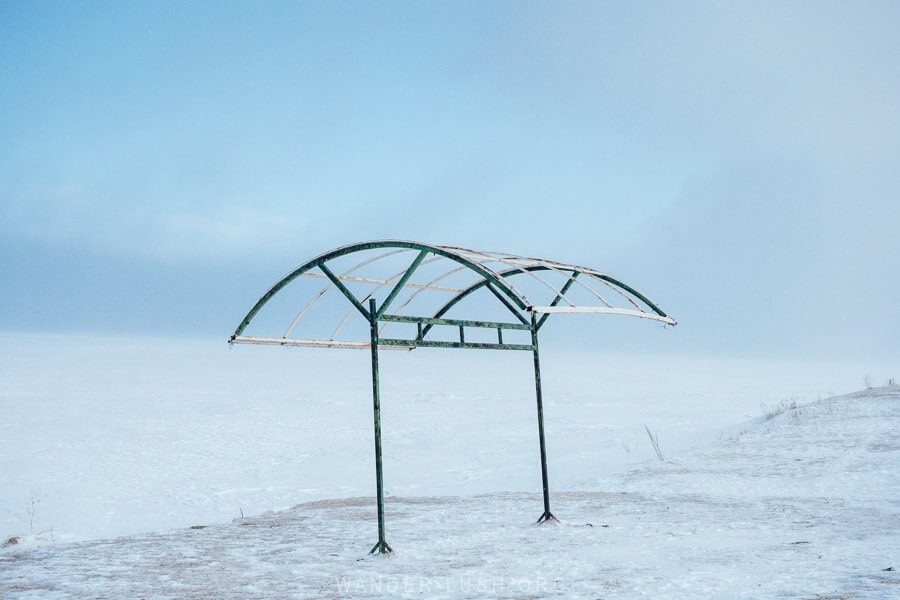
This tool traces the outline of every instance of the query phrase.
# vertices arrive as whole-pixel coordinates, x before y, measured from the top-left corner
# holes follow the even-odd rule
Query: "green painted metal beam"
[[[491,282],[486,282],[485,285],[494,296],[524,325],[528,324],[527,320],[509,301],[503,294],[501,294]]]
[[[471,286],[456,296],[435,313],[434,318],[439,319],[445,314],[454,306],[471,294],[486,286],[507,308],[522,324],[524,329],[528,329],[530,326],[524,316],[507,300],[494,288],[486,280],[482,280],[476,284]],[[432,327],[430,324],[425,328],[423,335],[427,335]]]
[[[427,347],[434,348],[486,349],[500,350],[510,350],[533,351],[533,345],[527,344],[496,343],[463,341],[447,341],[412,339],[379,338],[378,343],[382,346],[391,346],[407,348]]]
[[[575,280],[581,272],[574,271],[569,280],[565,283],[549,306],[557,306],[565,294],[575,282]],[[545,313],[538,321],[536,325],[538,330],[541,328],[549,316],[549,313]]]
[[[401,291],[409,279],[429,252],[426,250],[422,250],[401,278],[397,283],[376,313],[376,318],[381,318],[387,309]]]
[[[321,263],[316,266],[325,274],[363,316],[367,320],[371,320],[371,316],[375,314],[368,312],[356,297],[325,264],[323,260]]]
[[[538,329],[534,312],[531,316],[531,328],[536,396],[541,466],[542,484],[544,511],[536,523],[555,522],[559,520],[550,512],[548,474],[545,437],[541,379],[538,340]]]
[[[434,317],[422,317],[403,315],[396,315],[384,314],[378,320],[385,322],[410,323],[420,323],[428,325],[439,325],[472,327],[489,328],[493,329],[500,328],[504,329],[529,331],[532,327],[528,324],[509,323],[486,321],[451,319],[446,319]]]
[[[527,319],[517,310],[511,306],[505,298],[492,286],[490,281],[486,280],[480,280],[456,295],[451,299],[435,313],[434,317],[441,317],[457,304],[464,299],[473,293],[485,287],[486,287],[524,324],[528,323]],[[540,266],[534,266],[507,270],[499,273],[500,277],[505,277],[526,271],[539,270],[550,270],[546,267]]]
[[[376,469],[377,516],[378,520],[378,541],[369,553],[389,554],[393,551],[386,541],[385,534],[385,515],[381,431],[380,388],[378,350],[379,341],[378,337],[377,321],[374,317],[376,313],[376,299],[369,299],[370,330],[373,400],[375,453]]]

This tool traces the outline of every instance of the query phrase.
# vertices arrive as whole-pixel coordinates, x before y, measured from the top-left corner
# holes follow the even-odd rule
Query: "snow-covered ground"
[[[552,507],[562,525],[533,526],[542,509],[531,359],[527,353],[428,351],[382,353],[382,392],[388,539],[396,554],[386,558],[365,555],[376,539],[369,361],[367,352],[245,347],[229,349],[220,341],[0,335],[0,537],[19,541],[0,550],[0,597],[586,597],[621,598],[664,597],[898,597],[900,559],[900,392],[894,387],[838,396],[869,384],[879,387],[896,374],[879,365],[814,364],[576,354],[544,345],[542,359]],[[655,435],[665,461],[659,462],[647,432]]]

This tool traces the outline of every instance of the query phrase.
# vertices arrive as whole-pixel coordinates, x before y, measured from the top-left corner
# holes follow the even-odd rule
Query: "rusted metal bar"
[[[340,280],[371,284],[380,286],[389,285],[396,285],[396,281],[390,278],[384,280],[378,279],[344,275],[336,275]],[[447,287],[416,283],[412,283],[406,282],[403,287],[414,288],[419,292],[428,290],[458,293],[465,290],[460,288]],[[308,271],[302,276],[326,279],[325,275],[312,271]],[[466,269],[466,267],[461,267],[455,271]],[[435,257],[435,259],[440,258],[444,257]]]
[[[229,339],[229,343],[234,344],[249,344],[266,345],[289,346],[312,347],[337,348],[347,348],[364,349],[370,347],[370,342],[309,339],[291,338],[282,337],[242,336],[233,336]]]
[[[427,282],[421,285],[405,300],[401,303],[395,312],[399,312],[412,302],[418,295],[426,290],[431,289],[441,291],[460,293],[465,292],[465,289],[449,288],[448,287],[434,286],[435,283],[443,279],[465,270],[469,267],[462,265],[441,274]]]
[[[349,276],[345,275],[377,259],[381,259],[399,252],[394,252],[385,254],[359,264],[354,267],[343,275],[338,275],[338,279],[345,281],[351,281],[372,284],[376,286],[366,294],[362,301],[367,302],[370,297],[374,297],[379,290],[388,285],[398,285],[395,279],[409,272],[409,268],[403,270],[389,277],[385,280]],[[335,339],[346,324],[353,315],[353,308],[350,309],[333,333],[330,339]],[[419,264],[425,264],[443,258],[438,256],[422,262]],[[307,271],[306,275],[326,277],[325,275]],[[417,287],[416,285],[405,282],[399,287]],[[385,325],[379,330],[379,334],[383,333]],[[445,291],[452,291],[452,289],[446,289]],[[420,292],[424,290],[419,289]]]
[[[384,258],[391,255],[409,251],[405,248],[400,249],[396,249],[368,259],[354,266],[340,274],[337,278],[346,280],[352,277],[350,274],[361,267]],[[308,309],[323,295],[329,290],[332,285],[329,281],[309,302],[295,317],[288,328],[283,335],[285,337],[289,336],[293,329]],[[301,274],[307,276],[327,279],[327,276],[322,273],[318,273],[307,271]]]
[[[535,306],[530,309],[534,313],[554,314],[554,313],[583,314],[614,314],[632,316],[662,322],[669,325],[676,325],[675,320],[670,317],[656,315],[645,311],[620,308],[594,307],[586,307]]]

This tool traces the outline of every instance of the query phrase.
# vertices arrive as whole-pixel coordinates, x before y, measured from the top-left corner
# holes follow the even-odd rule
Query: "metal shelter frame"
[[[379,375],[379,348],[413,349],[420,347],[485,349],[531,351],[533,356],[544,510],[537,522],[558,521],[550,509],[538,338],[538,332],[552,313],[589,313],[630,315],[675,326],[676,321],[640,292],[624,283],[594,269],[540,259],[408,241],[386,240],[349,244],[313,258],[278,281],[256,302],[230,337],[229,343],[371,349],[378,528],[378,541],[369,553],[392,553],[385,537]],[[324,286],[312,295],[280,337],[243,335],[245,330],[267,303],[290,283],[302,276],[325,279]],[[293,337],[293,331],[318,300],[334,288],[353,306],[330,336]],[[449,318],[448,314],[470,297],[488,292],[514,320],[510,321]],[[337,339],[355,310],[368,322],[368,339]],[[496,341],[466,339],[466,330],[496,330]],[[403,267],[394,274],[369,276],[367,272],[399,261]],[[392,324],[416,328],[397,338],[384,335],[385,328]],[[417,303],[426,293],[444,298],[424,309]],[[441,338],[432,332],[452,330],[454,339]],[[347,263],[348,257],[358,254],[363,260]],[[524,281],[537,291],[525,293]],[[454,280],[462,280],[462,284],[450,285]]]

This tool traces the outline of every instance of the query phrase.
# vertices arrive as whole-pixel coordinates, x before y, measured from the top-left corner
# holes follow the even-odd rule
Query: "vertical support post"
[[[549,489],[544,426],[542,396],[538,340],[538,325],[535,314],[531,312],[531,332],[533,352],[534,372],[536,395],[539,437],[544,511],[536,523],[558,522],[557,518],[551,513],[549,503]]]
[[[370,297],[369,306],[373,398],[376,475],[378,522],[378,541],[369,553],[390,554],[392,550],[385,540],[384,505],[384,498],[382,460],[381,429],[378,352],[378,340],[376,300]]]

